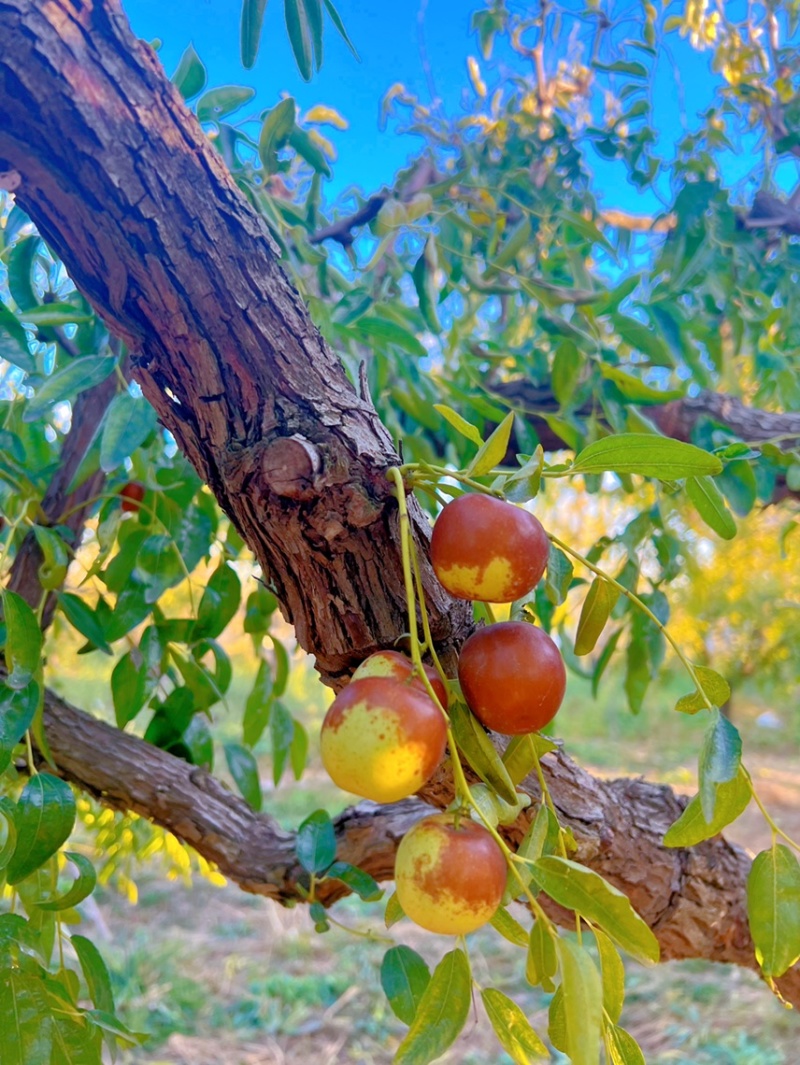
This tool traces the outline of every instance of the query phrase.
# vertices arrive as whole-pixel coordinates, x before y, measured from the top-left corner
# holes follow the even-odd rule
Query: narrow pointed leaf
[[[515,804],[518,798],[515,788],[501,759],[489,737],[464,703],[455,699],[449,710],[451,722],[457,745],[475,772],[509,804]]]
[[[324,0],[324,5],[337,31],[345,42],[356,60],[360,61],[359,55],[355,47],[349,37],[343,22],[336,8],[331,0]]]
[[[39,667],[41,658],[42,634],[36,615],[24,599],[15,592],[4,589],[2,593],[3,614],[6,627],[5,661],[9,674],[6,684],[11,688],[17,690],[27,687],[33,676]]]
[[[707,698],[713,706],[723,706],[731,696],[731,690],[729,684],[719,673],[707,667],[695,666],[694,668],[699,682]],[[689,695],[681,697],[676,704],[675,710],[682,713],[693,714],[707,707],[707,701],[698,689]]]
[[[616,1023],[621,1015],[625,994],[625,973],[624,964],[617,949],[607,935],[598,928],[594,928],[593,933],[597,944],[600,960],[603,991],[603,1007],[612,1022]]]
[[[573,1065],[599,1065],[603,1012],[602,984],[600,976],[592,959],[583,948],[560,936],[556,943],[562,978],[561,985],[565,1026],[566,1050]]]
[[[262,804],[262,794],[258,768],[255,758],[250,750],[237,743],[230,742],[223,745],[227,764],[233,779],[241,794],[253,810],[260,811]]]
[[[105,963],[96,946],[84,936],[75,934],[70,937],[71,944],[77,955],[89,992],[90,997],[97,1009],[113,1015],[115,1011],[113,992],[109,973]]]
[[[722,472],[722,463],[717,457],[690,444],[645,433],[631,433],[607,437],[590,444],[577,455],[570,472],[577,473],[600,473],[605,471],[634,474],[666,480],[673,480],[705,474],[716,474]]]
[[[446,954],[435,970],[430,982],[420,1000],[413,1022],[394,1059],[395,1065],[428,1065],[447,1050],[457,1038],[467,1019],[471,1003],[471,976],[467,957],[462,950],[456,949]]]
[[[537,1060],[551,1060],[547,1048],[531,1026],[521,1008],[509,998],[497,989],[483,989],[481,995],[488,1018],[502,1047],[517,1065],[526,1065]]]
[[[698,762],[699,793],[703,816],[710,823],[715,813],[717,786],[734,780],[740,770],[742,746],[741,737],[733,724],[716,710],[714,718],[705,735]]]
[[[312,49],[311,36],[306,9],[303,0],[284,0],[284,10],[286,25],[290,42],[297,65],[303,80],[310,81],[312,73]]]
[[[584,601],[575,638],[574,653],[578,656],[589,654],[594,648],[610,616],[612,610],[619,596],[619,591],[603,579],[598,577],[594,580]]]
[[[59,897],[38,903],[38,908],[47,911],[60,911],[76,906],[91,894],[97,884],[97,875],[93,864],[86,856],[72,852],[65,852],[65,856],[76,868],[78,875],[68,890]]]
[[[344,883],[364,901],[378,901],[383,895],[383,890],[371,875],[364,870],[345,862],[334,862],[326,871],[326,877],[338,879]]]
[[[335,861],[336,840],[333,826],[327,811],[317,810],[303,822],[298,830],[295,849],[298,860],[304,869],[311,873],[322,873]]]
[[[694,796],[681,815],[668,830],[664,837],[663,844],[670,847],[686,847],[693,846],[716,835],[740,816],[749,804],[752,794],[750,784],[744,771],[740,768],[733,780],[717,785],[713,817],[709,822],[704,817],[699,795]]]
[[[17,834],[17,845],[13,856],[7,868],[7,881],[13,885],[20,882],[46,862],[60,847],[70,835],[75,821],[76,807],[74,795],[66,782],[48,773],[39,773],[29,781],[19,798],[15,815]]]
[[[240,48],[242,65],[249,70],[254,66],[259,46],[267,0],[243,0],[240,27]]]
[[[600,875],[568,859],[555,856],[546,856],[539,859],[533,867],[533,876],[538,885],[555,901],[566,908],[575,911],[603,929],[611,938],[638,960],[644,963],[658,962],[659,946],[654,934],[633,908],[627,896],[604,880]]]
[[[609,1065],[646,1065],[646,1060],[639,1045],[630,1033],[615,1024],[607,1026],[604,1035],[605,1046]]]
[[[45,381],[27,404],[23,416],[24,421],[29,422],[38,420],[55,404],[64,400],[71,400],[80,393],[102,382],[113,370],[117,361],[114,356],[94,356],[90,355],[71,361]]]
[[[424,959],[412,949],[402,944],[388,949],[382,961],[380,975],[381,985],[393,1012],[403,1023],[409,1026],[413,1023],[421,1000],[431,980],[430,970]]]
[[[723,497],[712,478],[705,476],[687,478],[686,491],[703,521],[722,538],[728,540],[732,539],[736,536],[737,528],[735,521],[728,508]]]
[[[474,477],[481,476],[490,472],[502,462],[507,452],[514,421],[514,413],[510,412],[481,447],[467,469],[467,475]]]
[[[753,862],[747,882],[748,918],[758,960],[764,974],[770,977],[780,977],[800,958],[800,866],[796,855],[786,846],[776,843],[772,848],[757,855]]]
[[[469,422],[465,419],[453,409],[443,404],[434,404],[434,409],[444,417],[446,421],[462,435],[480,447],[484,444],[480,433],[476,426]]]

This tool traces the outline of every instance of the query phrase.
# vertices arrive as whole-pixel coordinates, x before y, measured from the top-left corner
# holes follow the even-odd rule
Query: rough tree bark
[[[132,352],[132,371],[151,403],[256,554],[304,648],[315,654],[321,678],[336,688],[370,650],[391,644],[405,625],[396,507],[384,474],[398,457],[368,398],[355,393],[280,269],[266,227],[240,196],[223,164],[161,70],[151,50],[132,36],[116,0],[0,0],[0,170],[16,170],[21,180],[18,199],[85,295]],[[578,856],[619,884],[659,935],[666,957],[699,956],[754,966],[743,906],[748,858],[719,837],[689,851],[666,851],[659,839],[682,807],[669,790],[634,781],[596,782],[562,755],[548,759],[547,774],[556,804],[578,839]],[[291,895],[297,879],[289,837],[199,771],[48,696],[46,728],[54,759],[65,776],[107,802],[151,816],[197,847],[244,887],[282,900]],[[421,808],[415,801],[382,810],[358,807],[339,820],[342,854],[380,876],[390,876],[394,843]],[[424,577],[436,641],[451,653],[471,630],[469,609],[445,597],[426,564]],[[445,765],[423,795],[438,806],[449,801],[453,785]],[[428,523],[414,507],[414,533],[424,547]],[[786,979],[786,994],[800,1003],[800,976]],[[526,826],[523,817],[509,834],[517,839]]]

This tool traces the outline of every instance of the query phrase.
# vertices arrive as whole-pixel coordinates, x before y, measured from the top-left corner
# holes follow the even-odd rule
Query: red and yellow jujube
[[[407,916],[417,924],[431,932],[455,935],[465,934],[475,930],[490,920],[500,905],[506,884],[507,866],[502,851],[486,829],[463,816],[456,822],[453,813],[444,813],[424,818],[405,834],[397,851],[395,867],[395,881],[398,900]]]
[[[465,700],[476,717],[489,729],[509,735],[538,731],[551,721],[561,705],[566,687],[566,669],[557,645],[541,628],[529,623],[512,621],[498,623],[479,630],[466,641],[459,656],[458,675]]]
[[[442,712],[417,681],[400,682],[384,677],[368,677],[352,681],[337,697],[328,709],[321,731],[321,755],[326,771],[338,786],[364,798],[383,803],[393,802],[414,794],[430,777],[443,758],[446,742],[446,724]]]
[[[451,594],[460,598],[490,602],[511,602],[529,593],[540,580],[547,564],[550,543],[541,524],[535,516],[515,505],[486,495],[468,494],[454,500],[445,506],[434,524],[431,543],[431,561],[439,581]]]

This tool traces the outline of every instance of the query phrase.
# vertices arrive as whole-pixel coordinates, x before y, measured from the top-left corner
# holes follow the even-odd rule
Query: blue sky
[[[418,28],[420,0],[338,0],[337,7],[362,59],[357,63],[330,23],[326,24],[324,65],[309,85],[303,82],[294,64],[283,21],[283,0],[269,0],[260,52],[254,70],[244,71],[239,62],[239,23],[241,0],[122,0],[135,32],[145,39],[161,38],[163,44],[160,55],[168,74],[173,71],[184,49],[191,41],[209,70],[209,87],[230,83],[251,85],[258,91],[252,110],[273,106],[284,90],[294,96],[303,110],[319,102],[335,107],[351,124],[345,133],[333,132],[339,158],[326,194],[331,198],[353,183],[370,192],[381,187],[414,152],[417,141],[378,127],[379,101],[388,87],[398,80],[427,100],[427,88],[420,51]],[[477,53],[477,43],[469,31],[469,14],[481,5],[481,0],[427,0],[424,11],[424,39],[437,89],[449,113],[457,113],[467,80],[466,56]],[[713,79],[708,66],[708,55],[699,55],[674,34],[669,38],[671,52],[681,76],[685,116],[693,127],[697,112],[710,103]],[[681,100],[670,61],[662,56],[654,89],[655,124],[660,136],[659,149],[667,155],[682,130]],[[598,187],[606,204],[644,212],[659,208],[655,196],[642,196],[625,182],[621,166],[605,164],[597,166]],[[746,156],[728,160],[726,178],[736,180],[750,169],[753,161]]]

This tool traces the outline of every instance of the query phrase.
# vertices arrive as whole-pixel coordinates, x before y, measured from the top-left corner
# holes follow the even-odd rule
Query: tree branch
[[[750,862],[745,852],[718,836],[690,849],[665,849],[660,840],[687,803],[667,786],[650,784],[640,779],[597,780],[560,752],[543,759],[545,776],[562,822],[571,828],[579,845],[575,858],[601,874],[626,893],[659,940],[664,959],[700,958],[757,969],[746,918],[745,885]],[[76,709],[50,691],[46,691],[44,720],[48,742],[60,774],[107,805],[148,817],[190,845],[245,890],[283,903],[305,901],[300,889],[308,884],[294,854],[295,835],[280,828],[273,819],[255,811],[208,773]],[[378,880],[392,879],[395,850],[405,831],[431,808],[423,801],[412,799],[386,806],[364,802],[336,817],[337,858],[361,867]],[[443,769],[422,793],[437,808],[452,799],[452,779]],[[800,966],[779,982],[784,996],[800,1007]],[[320,886],[320,899],[328,904],[347,893],[344,884],[333,882]],[[525,811],[505,835],[516,846],[527,829],[531,813]],[[521,786],[536,798],[540,797],[537,782],[530,777]],[[574,917],[551,907],[555,918],[574,926]]]

